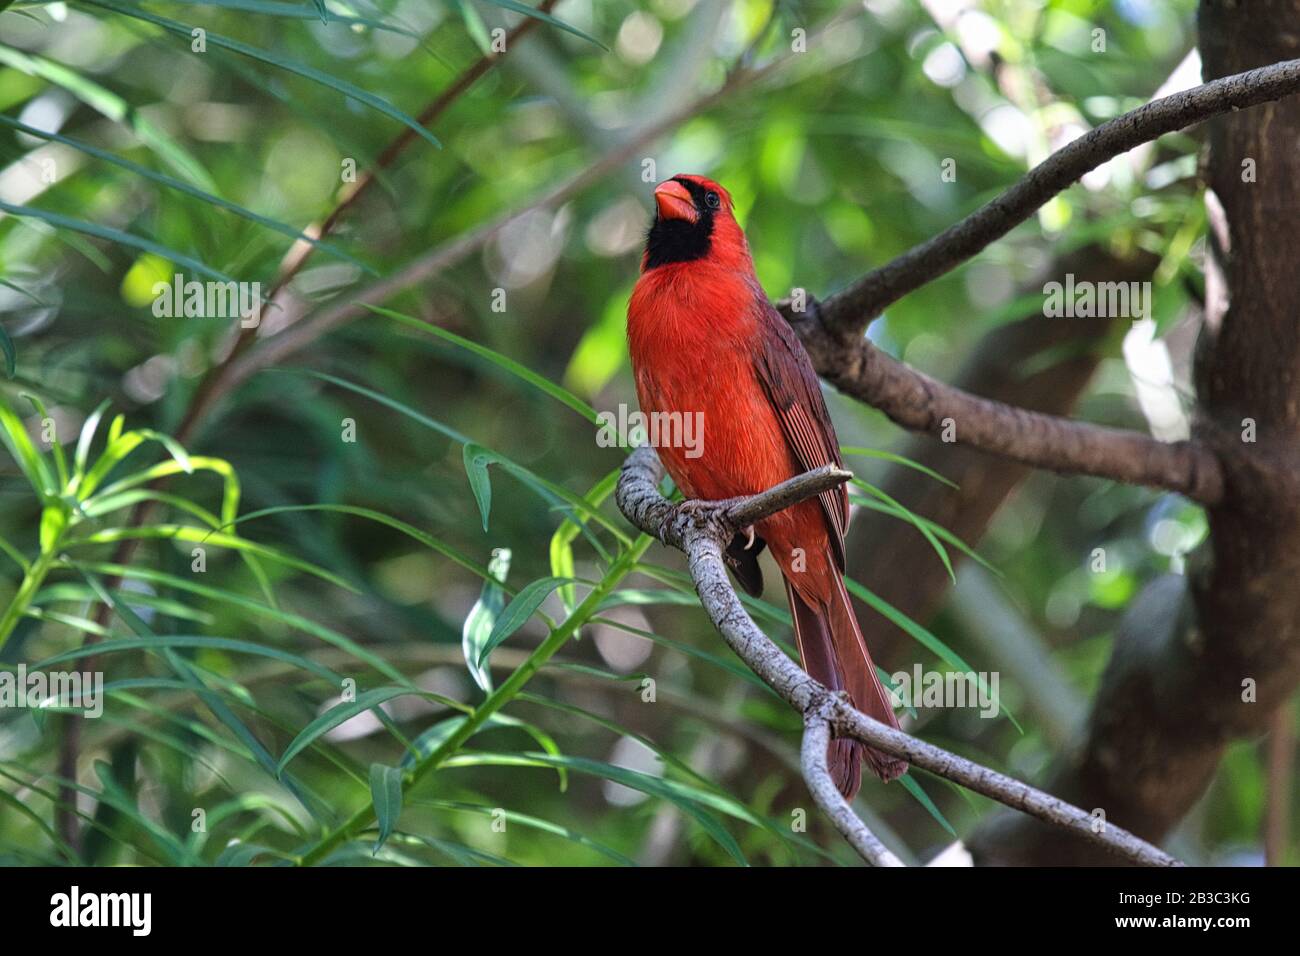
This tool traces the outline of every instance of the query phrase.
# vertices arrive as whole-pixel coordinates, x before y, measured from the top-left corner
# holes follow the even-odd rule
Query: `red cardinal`
[[[714,500],[758,493],[805,471],[828,464],[843,467],[839,447],[811,362],[795,334],[767,299],[756,277],[746,238],[735,219],[729,194],[717,184],[697,175],[679,175],[655,188],[657,215],[649,231],[639,279],[631,297],[628,314],[629,347],[642,413],[702,414],[702,440],[687,447],[656,448],[670,476],[688,498]],[[844,536],[849,515],[848,492],[843,485],[763,520],[731,541],[726,559],[740,584],[754,596],[763,590],[758,555],[766,544],[783,574],[801,660],[809,674],[833,690],[847,690],[857,708],[892,727],[899,726],[874,668],[843,582],[845,563]],[[906,762],[849,740],[834,739],[827,756],[837,788],[850,800],[859,788],[861,759],[886,782],[905,772]]]

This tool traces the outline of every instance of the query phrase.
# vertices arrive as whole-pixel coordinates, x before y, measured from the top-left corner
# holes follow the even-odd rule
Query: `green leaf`
[[[956,831],[932,800],[910,773],[899,778],[900,785],[921,804],[932,817],[955,839],[959,837]]]
[[[486,0],[495,5],[547,23],[557,28],[590,42],[607,51],[609,48],[599,40],[569,24],[562,21],[543,11],[516,0]]]
[[[205,38],[209,44],[237,53],[306,78],[350,97],[403,124],[435,147],[441,146],[438,140],[416,120],[379,97],[316,68],[254,47],[237,40],[208,31]],[[194,28],[190,25],[149,13],[139,8],[109,0],[86,0],[87,3],[150,23],[190,40]]]
[[[405,771],[413,768],[418,760],[432,753],[452,736],[469,719],[467,715],[457,715],[439,721],[424,731],[415,739],[398,766]],[[479,733],[492,729],[517,729],[529,735],[546,753],[558,756],[562,752],[551,736],[535,726],[510,716],[498,713],[488,717],[477,729]],[[567,769],[561,766],[557,769],[561,792],[567,791]]]
[[[627,605],[640,606],[669,605],[690,607],[699,605],[699,598],[694,593],[668,589],[629,589],[614,590],[598,607],[597,611],[605,611],[615,607]]]
[[[740,597],[742,603],[755,619],[769,621],[788,628],[792,627],[792,620],[787,609],[762,599],[741,592]],[[685,595],[695,595],[695,587],[688,573],[643,562],[637,570]],[[698,604],[698,596],[694,599]]]
[[[322,579],[336,586],[355,593],[357,588],[335,573],[276,549],[234,536],[188,525],[162,524],[140,527],[117,527],[104,529],[70,540],[67,544],[112,543],[129,539],[152,540],[172,540],[244,551]]]
[[[386,308],[362,303],[364,307],[377,314],[383,315],[409,327],[428,333],[485,359],[575,411],[591,423],[599,426],[601,422],[595,409],[568,390],[533,371],[521,363],[487,347],[428,322]]]
[[[37,451],[31,440],[23,421],[0,398],[0,438],[36,492],[43,495],[56,495],[57,491],[53,476],[43,458]]]
[[[333,686],[338,686],[342,679],[336,672],[305,657],[264,644],[231,638],[196,635],[174,635],[168,634],[149,637],[121,638],[70,649],[30,665],[30,670],[35,671],[76,660],[143,649],[158,652],[179,648],[199,648],[251,655],[280,661],[322,678]],[[134,594],[118,595],[120,601],[134,601],[138,596]]]
[[[928,525],[899,502],[882,490],[858,478],[853,478],[852,483],[894,508],[898,514],[914,526],[926,539],[942,562],[951,580],[955,583],[955,573],[946,550]]]
[[[62,502],[55,502],[43,508],[40,522],[39,537],[40,547],[43,552],[53,551],[56,547],[60,538],[68,523],[68,511]]]
[[[361,693],[352,701],[345,701],[333,707],[310,722],[293,740],[286,749],[276,767],[276,775],[282,775],[288,764],[300,753],[331,730],[358,715],[372,709],[389,700],[403,696],[421,696],[431,699],[438,699],[438,695],[398,686],[385,686]]]
[[[598,524],[625,546],[632,544],[632,540],[621,526],[608,518],[575,494],[560,486],[543,478],[494,450],[478,445],[481,453],[521,482],[549,504],[562,506],[568,504],[570,510]],[[400,402],[372,389],[326,373],[305,369],[274,369],[279,372],[300,374],[325,381],[371,399],[462,445],[476,444],[470,438],[442,423]],[[589,536],[593,546],[599,548],[599,543]]]
[[[378,838],[372,850],[372,855],[377,854],[393,832],[401,813],[403,798],[403,771],[394,767],[375,763],[370,766],[369,777],[370,790],[379,830]]]
[[[485,669],[491,652],[506,640],[529,620],[552,591],[571,580],[563,578],[548,577],[534,581],[522,589],[500,614],[490,634],[478,652],[477,665]]]
[[[205,456],[187,456],[183,462],[174,458],[154,465],[102,488],[94,500],[118,494],[128,489],[149,484],[158,479],[181,473],[189,474],[198,471],[211,471],[222,478],[223,486],[221,517],[221,528],[229,527],[235,523],[241,494],[240,482],[232,466],[226,460]],[[97,473],[93,484],[88,488],[83,482],[79,494],[86,500],[97,484],[111,469],[111,464],[108,469]],[[109,443],[105,453],[116,445],[121,436],[114,437],[111,429]]]
[[[548,546],[552,574],[557,577],[570,579],[576,577],[576,565],[572,544],[582,529],[572,517],[565,519],[555,531]],[[614,469],[592,487],[583,499],[594,511],[614,491],[622,469]],[[564,584],[559,589],[560,598],[566,612],[571,612],[577,603],[577,593],[574,584]]]
[[[30,564],[18,548],[13,545],[8,539],[0,535],[0,551],[9,557],[21,568],[24,574],[27,574],[30,568]]]
[[[74,493],[79,479],[85,472],[91,446],[103,416],[111,404],[111,399],[104,399],[86,419],[82,426],[74,456],[74,484],[69,490]]]
[[[255,13],[264,16],[312,21],[322,14],[308,11],[296,4],[258,0],[180,0],[189,5],[210,6],[233,11]],[[330,11],[326,22],[367,27],[374,30],[395,33],[417,39],[422,35],[417,32],[399,25],[367,17],[342,15]],[[324,0],[314,0],[320,9],[324,9]]]
[[[411,801],[413,804],[438,810],[469,813],[492,817],[499,813],[509,822],[550,834],[590,849],[623,866],[637,866],[636,862],[608,846],[591,839],[582,834],[544,819],[498,807],[492,807],[446,800]]]
[[[142,112],[121,97],[83,75],[59,63],[0,44],[0,63],[31,76],[39,77],[68,91],[79,100],[110,120],[125,125],[146,145],[154,151],[169,167],[195,185],[214,194],[218,187],[199,161],[159,128],[146,119]]]
[[[236,282],[234,278],[219,271],[190,256],[147,239],[112,228],[72,218],[61,214],[26,206],[16,206],[0,200],[0,210],[16,216],[37,219],[57,228],[70,230],[149,252],[185,266],[192,271],[227,283]]]
[[[6,116],[0,113],[0,124],[20,131],[30,136],[64,144],[88,155],[127,170],[143,178],[197,199],[298,241],[307,243],[334,257],[350,262],[373,275],[374,269],[330,243],[316,239],[287,224],[256,213],[244,207],[170,176],[158,172],[82,141],[32,127]]]
[[[67,488],[69,477],[66,460],[62,445],[57,435],[51,435],[53,440],[49,443],[57,474],[57,487],[62,490]],[[23,393],[23,397],[27,399],[43,423],[51,419],[46,407],[39,397],[28,393]]]
[[[564,766],[576,772],[600,777],[649,795],[668,800],[696,822],[739,866],[749,865],[743,852],[732,836],[706,807],[724,809],[723,805],[735,804],[682,782],[655,776],[604,762],[573,756],[559,757],[543,754],[504,754],[475,752],[458,754],[444,762],[446,767],[484,765],[509,766]]]
[[[491,40],[486,25],[478,12],[468,0],[449,0],[460,14],[467,33],[474,42],[484,56],[492,55]]]
[[[494,630],[498,616],[504,606],[505,598],[502,586],[507,579],[512,555],[510,549],[495,549],[488,566],[490,579],[484,583],[478,599],[465,619],[462,631],[462,650],[469,671],[477,686],[485,692],[491,692],[492,684],[490,672],[484,664],[484,648]]]
[[[920,472],[956,490],[958,485],[932,469],[926,466],[900,455],[882,450],[853,446],[841,446],[840,450],[844,455],[865,457],[888,461]]]
[[[922,523],[943,541],[954,547],[998,577],[1003,577],[1003,572],[963,541],[960,537],[938,523],[914,513],[913,518]],[[850,493],[850,502],[859,506],[908,520],[900,510],[881,501]]]
[[[473,443],[464,445],[463,454],[464,468],[482,517],[483,530],[487,533],[489,526],[489,515],[491,504],[491,484],[488,469],[493,457],[489,451]]]
[[[457,865],[472,867],[484,866],[515,867],[519,865],[500,856],[455,842],[418,834],[399,833],[394,835],[392,842],[434,849],[453,860]],[[414,859],[406,855],[395,854],[391,846],[381,852],[379,859],[407,866],[419,865]],[[336,854],[323,861],[325,865],[334,865],[340,859],[357,853],[352,847],[342,847]]]
[[[272,757],[258,738],[222,699],[207,685],[190,664],[170,649],[164,648],[162,654],[179,678],[185,681],[219,721],[226,726],[247,749],[263,770],[277,777],[312,816],[320,821],[326,812],[323,802],[292,777],[278,773]],[[115,600],[99,581],[83,569],[78,568],[87,582],[95,589],[100,601],[110,608],[140,639],[154,639],[158,637],[129,605]]]
[[[13,379],[16,372],[16,351],[12,340],[7,331],[0,324],[0,349],[3,353],[6,378]]]
[[[567,521],[552,536],[549,547],[549,557],[551,570],[554,576],[565,579],[572,579],[576,574],[576,560],[571,538],[563,533],[568,526]],[[564,584],[559,587],[558,591],[562,605],[566,613],[570,613],[577,604],[576,587],[572,584]]]
[[[249,867],[258,856],[267,855],[284,859],[286,854],[261,844],[234,840],[223,850],[213,864],[218,867]]]
[[[0,277],[0,286],[8,288],[20,294],[29,299],[38,306],[47,306],[51,304],[41,299],[34,294],[13,282]]]
[[[93,794],[101,801],[127,816],[152,837],[157,844],[171,855],[178,865],[183,861],[193,863],[189,850],[163,827],[153,821],[138,807],[136,795],[125,790],[113,779],[111,766],[103,760],[95,760],[92,768],[101,785],[101,790],[97,793],[87,788],[77,787],[79,791]]]
[[[37,828],[43,832],[70,864],[75,865],[79,864],[79,858],[75,850],[60,837],[40,815],[23,801],[15,797],[4,789],[0,789],[0,801],[7,805],[30,820]]]
[[[275,514],[311,511],[323,511],[361,517],[394,529],[447,558],[466,570],[485,580],[489,579],[488,568],[475,562],[453,547],[401,520],[375,510],[355,506],[324,504],[277,506],[250,512],[230,524],[240,524],[255,519]]]
[[[271,620],[310,635],[351,655],[395,683],[402,684],[407,683],[405,677],[381,657],[369,651],[346,636],[312,620],[256,601],[228,591],[198,583],[193,580],[138,566],[107,563],[84,563],[82,567],[103,575],[128,577],[169,586],[216,601],[244,612]]]

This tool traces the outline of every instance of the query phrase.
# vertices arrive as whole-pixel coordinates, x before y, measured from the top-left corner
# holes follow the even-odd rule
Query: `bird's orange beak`
[[[696,223],[699,215],[689,191],[680,183],[674,180],[669,180],[657,185],[654,194],[659,217],[665,219],[677,219]]]

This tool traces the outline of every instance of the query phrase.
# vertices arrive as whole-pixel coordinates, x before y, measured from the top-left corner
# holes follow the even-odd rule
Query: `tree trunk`
[[[1300,100],[1292,98],[1224,116],[1210,123],[1206,200],[1210,223],[1206,318],[1197,356],[1198,434],[1223,456],[1227,493],[1223,504],[1209,512],[1210,538],[1191,563],[1189,578],[1167,577],[1152,583],[1125,616],[1080,746],[1056,765],[1046,789],[1150,840],[1163,839],[1206,790],[1229,740],[1261,734],[1300,682],[1300,468],[1300,326],[1295,306],[1300,235],[1296,185],[1300,180]],[[1205,80],[1300,56],[1300,0],[1202,0],[1198,15]],[[978,863],[992,864],[1088,864],[1114,862],[1095,848],[1028,820],[1001,816],[970,841]]]

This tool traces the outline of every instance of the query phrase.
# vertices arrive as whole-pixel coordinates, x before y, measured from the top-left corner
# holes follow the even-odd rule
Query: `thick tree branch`
[[[689,570],[705,610],[728,645],[760,678],[810,722],[815,734],[824,722],[839,735],[856,739],[1048,823],[1062,827],[1131,862],[1147,865],[1179,865],[1173,857],[1111,824],[1101,824],[1087,812],[1011,778],[881,724],[853,708],[843,696],[834,694],[809,676],[758,628],[745,610],[727,576],[722,557],[723,546],[739,528],[735,515],[749,521],[790,504],[792,484],[810,496],[844,478],[828,469],[787,482],[751,499],[709,503],[694,501],[674,506],[657,490],[664,469],[651,448],[639,448],[626,461],[615,495],[620,509],[633,524],[687,554]],[[814,796],[857,850],[873,863],[872,838],[846,820],[833,801],[822,802],[814,790]],[[815,763],[809,787],[821,786]]]
[[[1219,505],[1224,495],[1223,466],[1218,456],[1200,441],[1163,443],[1144,435],[1075,422],[982,399],[936,381],[887,356],[860,335],[867,322],[895,300],[951,270],[1033,215],[1040,206],[1092,169],[1142,143],[1220,115],[1281,98],[1300,90],[1300,60],[1292,59],[1222,78],[1151,102],[1098,127],[1059,150],[997,198],[978,211],[824,301],[796,314],[786,302],[781,308],[805,344],[819,373],[845,392],[873,406],[904,427],[943,435],[947,428],[952,440],[1028,465],[1068,473],[1086,474],[1176,491],[1206,505]]]
[[[1295,184],[1300,177],[1300,98],[1254,110],[1229,114],[1209,124],[1209,154],[1204,168],[1208,219],[1205,319],[1196,353],[1197,431],[1234,436],[1239,453],[1223,456],[1230,492],[1220,506],[1208,510],[1210,537],[1187,561],[1187,575],[1157,578],[1129,605],[1097,692],[1083,740],[1054,764],[1050,786],[1087,806],[1105,807],[1108,816],[1150,839],[1162,839],[1206,793],[1229,742],[1265,733],[1276,710],[1293,698],[1300,681],[1300,497],[1295,485],[1295,450],[1300,447],[1300,326],[1296,321],[1295,249],[1300,247],[1300,217],[1295,216]],[[1199,42],[1206,75],[1234,75],[1252,67],[1300,56],[1300,4],[1293,0],[1202,0],[1199,10]],[[1097,863],[1095,849],[1015,818],[995,819],[969,842],[977,860],[1003,865]],[[1259,424],[1251,442],[1240,433],[1244,418]],[[1262,174],[1243,177],[1246,159]]]
[[[824,327],[824,307],[815,305],[804,313],[791,313],[784,302],[785,314],[805,344],[820,374],[842,391],[875,408],[903,427],[932,434],[1028,465],[1063,473],[1083,474],[1174,491],[1205,504],[1216,504],[1223,496],[1223,475],[1217,455],[1197,441],[1165,443],[1138,432],[1109,428],[1024,409],[983,398],[938,381],[890,357],[865,338],[832,336]]]
[[[1293,59],[1226,77],[1148,103],[1099,126],[1052,154],[1005,192],[964,219],[870,273],[823,303],[821,318],[829,330],[861,332],[869,321],[897,300],[953,269],[1034,215],[1042,205],[1090,171],[1133,148],[1165,134],[1202,123],[1212,117],[1272,101],[1300,91],[1300,60]]]

